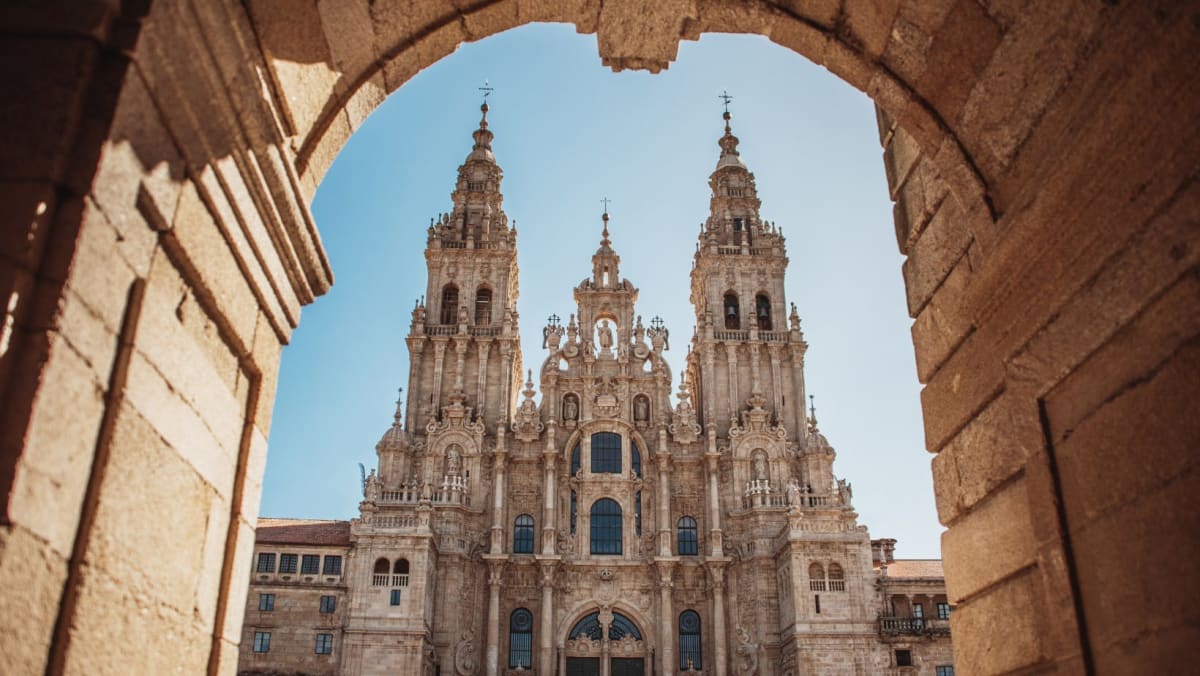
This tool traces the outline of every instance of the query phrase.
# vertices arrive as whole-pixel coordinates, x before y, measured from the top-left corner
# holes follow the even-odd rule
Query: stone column
[[[791,349],[791,361],[795,412],[797,423],[796,441],[803,442],[807,435],[806,395],[805,380],[803,371],[804,359],[804,343],[797,344],[793,343]]]
[[[720,456],[716,449],[715,426],[710,425],[708,430],[709,448],[705,455],[709,488],[708,492],[710,539],[710,555],[717,557],[723,556],[723,548],[720,513],[718,482],[719,474],[718,461]]]
[[[725,572],[721,564],[709,566],[711,578],[710,587],[713,599],[713,620],[715,676],[725,676],[727,672],[727,638],[724,597],[725,587],[724,576]]]
[[[468,339],[465,337],[455,339],[454,344],[456,356],[454,390],[465,392],[465,357],[468,347]]]
[[[660,643],[659,653],[661,657],[659,673],[664,674],[670,674],[676,672],[674,616],[672,601],[673,578],[672,580],[673,562],[660,562],[658,564],[660,599]]]
[[[503,562],[492,560],[489,564],[489,576],[488,580],[489,590],[488,621],[486,639],[486,676],[498,676],[499,668],[499,655],[498,651],[500,620],[499,597]]]
[[[542,555],[551,556],[556,553],[556,503],[557,499],[556,482],[556,470],[558,455],[555,446],[555,433],[556,423],[552,417],[547,423],[546,438],[546,444],[543,454],[544,476],[544,498],[542,520]]]
[[[487,364],[492,341],[489,339],[483,339],[478,341],[478,375],[477,394],[475,404],[477,413],[481,410],[486,399],[487,375]]]
[[[540,636],[540,645],[538,667],[538,674],[553,674],[554,650],[553,601],[555,562],[542,562],[542,594]]]
[[[670,457],[666,450],[667,446],[665,440],[666,433],[665,429],[660,428],[660,435],[659,452],[656,456],[658,464],[657,490],[658,496],[659,536],[658,557],[671,557],[671,535],[672,523],[669,499],[669,473]]]
[[[440,407],[443,374],[444,370],[444,360],[447,343],[446,339],[434,339],[435,357],[433,385],[433,408],[431,415],[436,416]]]
[[[492,518],[490,544],[489,550],[491,554],[499,554],[503,553],[504,515],[504,505],[506,470],[505,426],[502,422],[497,425],[497,446],[494,452],[494,476],[492,490]]]
[[[421,370],[423,353],[424,337],[410,337],[409,341],[410,351],[410,382],[418,383],[424,381],[421,377]],[[410,387],[407,393],[405,430],[414,430],[414,417],[418,412],[419,396],[425,394],[418,391],[419,387]],[[423,427],[425,423],[419,420],[417,425]]]
[[[611,646],[609,637],[611,626],[613,619],[613,614],[611,610],[607,608],[602,608],[599,614],[599,621],[601,625],[601,653],[600,676],[611,676]]]
[[[740,405],[740,400],[738,390],[738,365],[737,344],[726,342],[724,345],[726,353],[729,383],[728,390],[728,397],[729,414],[731,418],[735,415]]]

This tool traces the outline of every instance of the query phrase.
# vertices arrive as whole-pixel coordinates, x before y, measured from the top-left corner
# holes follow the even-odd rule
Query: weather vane
[[[478,88],[483,94],[484,103],[486,103],[486,99],[495,88],[490,87],[488,80],[485,79],[485,83],[482,87]]]
[[[612,201],[605,197],[602,200],[602,201],[604,208],[604,214],[607,215],[607,210],[608,204]]]
[[[723,101],[724,105],[724,112],[727,113],[729,112],[729,103],[733,98],[733,96],[729,95],[726,90],[723,90],[722,94],[717,97]]]

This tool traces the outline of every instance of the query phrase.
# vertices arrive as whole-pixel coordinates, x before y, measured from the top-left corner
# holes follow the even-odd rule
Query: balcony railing
[[[935,634],[949,634],[949,621],[944,619],[921,617],[885,617],[879,617],[879,634],[884,635],[912,635]]]

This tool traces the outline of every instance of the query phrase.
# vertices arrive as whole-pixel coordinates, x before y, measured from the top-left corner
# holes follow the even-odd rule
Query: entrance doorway
[[[595,611],[580,619],[569,632],[565,646],[565,676],[646,676],[646,648],[642,633],[637,625],[628,617],[617,611],[607,613],[602,617],[600,611]]]
[[[566,661],[566,676],[601,676],[601,660],[597,657],[568,657]],[[644,658],[638,657],[636,658],[611,658],[610,665],[610,676],[644,676],[645,672]]]

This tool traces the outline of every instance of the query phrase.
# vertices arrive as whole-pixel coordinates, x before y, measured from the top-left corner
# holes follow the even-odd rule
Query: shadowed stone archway
[[[661,70],[674,58],[679,41],[711,32],[758,33],[825,66],[875,100],[906,286],[940,517],[959,669],[968,674],[1040,669],[1125,672],[1158,670],[1195,651],[1198,584],[1188,568],[1197,550],[1196,397],[1200,303],[1197,159],[1200,155],[1200,10],[1192,3],[791,0],[214,0],[56,1],[0,8],[4,101],[0,148],[0,301],[0,630],[6,638],[0,673],[233,672],[279,355],[306,304],[329,289],[333,277],[307,206],[338,149],[387,94],[461,44],[534,21],[566,22],[596,36],[601,58],[610,67]]]

